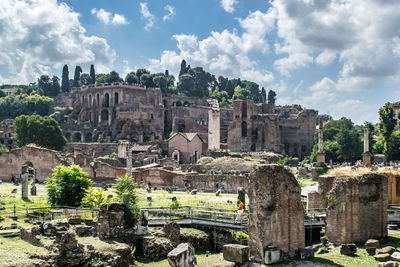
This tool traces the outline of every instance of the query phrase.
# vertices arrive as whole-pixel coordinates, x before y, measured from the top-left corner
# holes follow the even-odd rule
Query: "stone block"
[[[223,246],[223,254],[224,260],[242,264],[249,261],[249,247],[247,246],[236,244],[228,244]]]
[[[395,252],[391,254],[391,260],[398,262],[400,262],[400,252]]]
[[[382,262],[377,265],[380,267],[397,267],[399,266],[397,262],[392,261],[388,261],[386,262]]]
[[[395,250],[395,248],[391,246],[386,246],[386,247],[379,249],[376,250],[376,254],[392,254]]]
[[[382,262],[385,262],[390,260],[390,254],[386,253],[384,254],[378,254],[374,256],[375,260]]]
[[[38,227],[33,227],[35,228],[22,228],[20,231],[21,239],[26,241],[30,243],[35,246],[42,246],[40,238],[40,231]]]
[[[357,248],[355,244],[342,244],[340,248],[340,253],[344,255],[350,256],[354,256],[357,251]]]
[[[377,247],[378,249],[379,247],[379,241],[374,239],[370,239],[366,241],[365,246],[366,250],[369,255],[375,255]]]
[[[195,255],[195,251],[193,247],[190,243],[181,243],[183,244],[179,244],[176,248],[169,252],[167,256],[168,258],[168,263],[169,263],[171,267],[194,267],[197,263]]]
[[[267,264],[272,264],[280,262],[283,260],[282,250],[275,246],[269,246],[265,252],[264,257],[264,263]]]
[[[84,225],[76,225],[74,228],[75,233],[79,236],[81,237],[86,236],[91,236],[93,234],[94,228],[90,226]]]
[[[82,218],[78,217],[73,217],[68,219],[68,223],[72,225],[77,225],[82,223]]]
[[[303,248],[305,249],[300,249],[299,251],[299,255],[302,260],[306,259],[310,259],[314,258],[314,250],[311,248]]]

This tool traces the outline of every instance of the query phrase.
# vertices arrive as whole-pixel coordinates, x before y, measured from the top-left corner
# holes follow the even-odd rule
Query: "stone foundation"
[[[355,177],[341,176],[343,177],[336,177],[333,187],[328,196],[328,204],[326,224],[326,234],[331,242],[343,243],[364,242],[371,238],[379,238],[387,236],[387,199],[388,185],[386,176],[379,174],[370,173]]]
[[[260,165],[252,170],[249,180],[249,189],[248,193],[249,199],[249,226],[248,224],[250,256],[259,260],[264,261],[264,252],[265,248],[272,244],[278,246],[282,251],[290,256],[294,256],[298,250],[304,248],[305,244],[304,215],[304,211],[301,200],[301,189],[297,181],[291,172],[283,166],[277,165]]]

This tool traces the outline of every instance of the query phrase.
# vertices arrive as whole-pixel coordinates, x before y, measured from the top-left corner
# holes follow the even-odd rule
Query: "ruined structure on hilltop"
[[[313,135],[315,131],[317,112],[316,110],[302,109],[300,105],[284,106],[276,106],[273,104],[255,104],[250,100],[235,100],[233,103],[233,113],[234,117],[229,126],[228,135],[228,148],[232,151],[238,152],[251,151],[271,151],[301,158],[311,154],[313,143]]]

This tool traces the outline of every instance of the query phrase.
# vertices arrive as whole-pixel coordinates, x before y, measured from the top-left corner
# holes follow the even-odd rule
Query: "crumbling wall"
[[[307,207],[308,209],[315,208],[319,209],[323,208],[327,208],[328,204],[328,195],[330,191],[332,188],[335,178],[334,176],[322,176],[318,177],[318,192],[313,191],[308,193],[307,200]]]
[[[387,236],[387,197],[388,187],[387,177],[384,175],[373,173],[352,177],[346,176],[336,177],[333,187],[328,196],[328,204],[326,224],[326,233],[330,241],[334,242],[343,243],[364,242],[370,238],[379,238]]]
[[[305,244],[304,215],[304,211],[301,200],[301,189],[297,181],[291,172],[284,167],[279,165],[259,165],[252,170],[249,180],[249,188],[248,192],[249,200],[249,226],[248,224],[250,256],[263,260],[264,258],[264,251],[266,247],[273,244],[278,246],[282,251],[290,256],[294,256],[298,250],[304,248]]]
[[[384,171],[380,173],[384,175],[388,178],[388,205],[400,204],[400,173],[391,171]]]

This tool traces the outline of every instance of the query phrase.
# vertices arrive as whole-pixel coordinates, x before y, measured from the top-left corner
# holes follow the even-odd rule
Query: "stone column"
[[[208,111],[208,150],[211,151],[220,151],[220,111],[219,106],[217,101],[212,101],[208,100],[209,102],[212,106]]]
[[[323,124],[321,118],[319,122],[318,140],[318,147],[317,162],[318,164],[325,163],[325,154],[323,148]]]
[[[364,163],[366,166],[370,166],[371,164],[371,156],[372,156],[369,150],[369,133],[368,128],[365,127],[364,130],[364,153],[362,154],[362,158]]]
[[[128,145],[127,154],[128,152],[127,159],[127,173],[128,177],[132,177],[132,152],[130,148],[130,147],[129,143]]]
[[[21,189],[22,199],[26,200],[30,199],[28,197],[28,179],[29,175],[28,170],[28,166],[24,165],[21,170]]]

